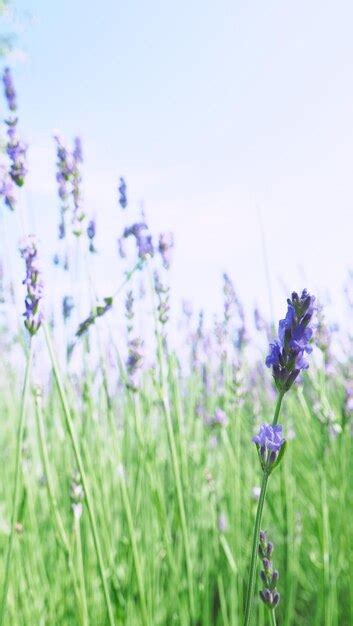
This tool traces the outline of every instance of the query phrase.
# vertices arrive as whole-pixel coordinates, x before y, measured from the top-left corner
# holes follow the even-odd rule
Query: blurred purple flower
[[[23,240],[20,246],[21,257],[25,260],[26,268],[26,276],[23,282],[26,286],[27,290],[27,294],[25,300],[25,325],[31,336],[34,335],[40,327],[43,317],[40,307],[40,301],[43,295],[43,285],[41,273],[38,266],[37,249],[36,240],[34,236],[29,236]]]
[[[166,233],[161,233],[159,237],[158,250],[161,255],[164,268],[168,269],[170,265],[171,259],[172,250],[174,246],[174,237],[172,232],[164,232]]]
[[[126,196],[127,187],[125,181],[123,177],[120,177],[118,189],[119,193],[119,203],[120,205],[124,210],[127,206],[127,194]]]
[[[5,95],[9,109],[14,112],[17,109],[16,94],[13,83],[11,72],[9,67],[6,67],[3,74],[3,82],[5,91]]]

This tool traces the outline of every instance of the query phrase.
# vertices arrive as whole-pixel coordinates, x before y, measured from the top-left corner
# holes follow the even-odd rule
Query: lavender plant
[[[304,289],[300,297],[295,291],[287,302],[288,306],[286,316],[279,322],[278,339],[270,344],[270,351],[266,359],[266,366],[271,368],[278,395],[274,416],[272,424],[262,424],[257,435],[252,439],[256,445],[263,474],[260,494],[254,527],[251,558],[245,610],[244,626],[249,626],[251,619],[255,582],[258,546],[260,538],[260,530],[269,476],[282,460],[285,450],[286,442],[282,435],[282,427],[278,423],[282,401],[285,394],[291,388],[301,371],[308,368],[308,363],[303,356],[313,351],[310,343],[313,333],[311,326],[315,305],[315,297],[311,295]],[[276,595],[276,603],[270,589],[265,595],[267,599],[266,604],[270,610],[271,623],[276,624],[275,609],[279,600]]]

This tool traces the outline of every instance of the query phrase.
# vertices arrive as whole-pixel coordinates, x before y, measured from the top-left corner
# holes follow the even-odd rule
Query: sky
[[[115,263],[112,245],[120,233],[121,219],[116,190],[119,175],[127,180],[130,207],[144,206],[151,231],[173,230],[176,242],[171,278],[175,297],[191,299],[197,307],[213,310],[220,304],[222,272],[228,271],[248,308],[258,303],[267,315],[281,316],[285,310],[284,298],[294,289],[308,288],[318,293],[334,317],[344,309],[342,291],[349,268],[353,268],[353,74],[352,2],[346,1],[221,0],[137,1],[103,0],[99,3],[82,0],[54,2],[42,0],[16,0],[14,19],[19,49],[10,61],[18,94],[20,125],[30,144],[30,171],[23,201],[29,216],[26,227],[37,232],[47,248],[55,245],[59,210],[55,184],[55,150],[52,136],[55,128],[68,140],[79,133],[84,144],[84,191],[87,214],[97,217],[97,243],[104,262]],[[116,272],[97,271],[103,291],[110,280],[119,284],[119,262],[116,256]]]

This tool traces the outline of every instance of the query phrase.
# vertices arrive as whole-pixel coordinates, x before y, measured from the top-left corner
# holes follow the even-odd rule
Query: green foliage
[[[163,379],[152,370],[146,374],[141,392],[134,393],[122,386],[108,398],[101,371],[86,370],[78,384],[66,376],[65,381],[71,413],[93,501],[108,587],[116,624],[235,626],[241,624],[256,500],[252,489],[262,480],[255,447],[250,441],[255,429],[254,405],[262,420],[270,417],[274,408],[265,381],[239,391],[234,389],[232,368],[223,365],[224,385],[212,384],[207,396],[198,370],[183,377],[175,355],[168,356],[160,372]],[[295,437],[289,439],[285,458],[273,475],[262,526],[275,543],[281,601],[277,611],[278,624],[288,626],[339,626],[353,624],[353,535],[351,517],[353,502],[352,437],[350,424],[341,418],[342,381],[339,374],[330,380],[312,369],[304,387],[285,397],[281,421],[287,433],[293,430]],[[5,624],[9,626],[107,624],[107,613],[85,497],[77,486],[77,466],[57,389],[51,383],[42,395],[36,388],[26,418],[19,506]],[[8,539],[14,483],[16,426],[19,413],[20,382],[8,367],[7,380],[0,395],[2,479],[0,485],[0,552],[4,556]],[[201,393],[209,412],[221,405],[230,421],[217,431],[217,445],[212,445],[211,431],[196,412]],[[252,623],[265,626],[269,617],[257,600]],[[179,496],[184,506],[189,555],[186,555]],[[195,606],[194,622],[190,617],[190,583]],[[250,374],[246,363],[238,373],[245,382]],[[169,429],[164,403],[169,402],[172,434]],[[333,420],[343,426],[333,435],[330,426]],[[0,564],[0,581],[4,575],[4,558]],[[226,527],[219,524],[219,516],[226,516]],[[262,587],[257,576],[256,591]],[[323,418],[329,412],[330,424]]]

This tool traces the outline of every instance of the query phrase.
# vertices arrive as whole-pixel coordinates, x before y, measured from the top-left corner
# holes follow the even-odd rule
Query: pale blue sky
[[[228,270],[247,305],[259,302],[269,310],[258,214],[262,213],[276,313],[283,313],[283,283],[290,289],[306,286],[323,294],[328,290],[338,300],[348,267],[353,267],[353,40],[352,36],[353,4],[349,1],[284,1],[188,0],[171,1],[135,0],[70,1],[16,0],[17,12],[35,17],[18,38],[28,60],[13,64],[20,105],[21,125],[31,144],[31,171],[26,196],[33,226],[49,245],[56,237],[58,214],[54,177],[55,153],[52,140],[53,128],[58,128],[68,139],[79,132],[85,147],[85,194],[88,213],[95,213],[99,230],[98,245],[102,247],[121,227],[114,186],[122,173],[127,179],[131,204],[143,200],[152,230],[173,229],[176,241],[173,281],[175,293],[213,309],[220,298],[221,271]]]

